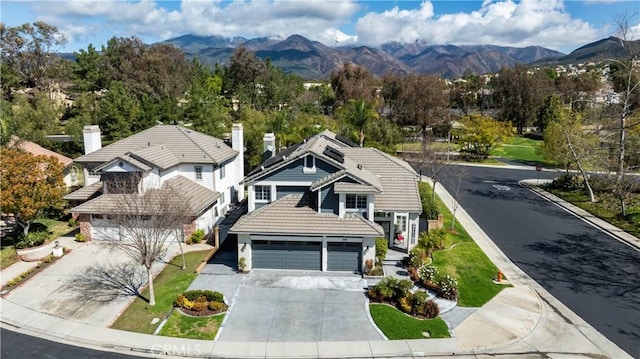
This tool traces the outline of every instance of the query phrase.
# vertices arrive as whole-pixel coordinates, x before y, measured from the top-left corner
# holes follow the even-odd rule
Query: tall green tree
[[[554,94],[547,97],[544,103],[540,108],[538,112],[536,124],[539,128],[542,133],[545,129],[550,122],[557,121],[562,114],[563,109],[560,97]]]
[[[423,141],[427,141],[429,134],[427,130],[447,122],[448,118],[448,112],[446,109],[449,103],[447,93],[447,87],[443,80],[431,75],[411,75],[403,79],[398,98],[398,124],[417,126],[421,131]]]
[[[532,125],[536,117],[539,108],[543,103],[544,99],[548,97],[553,91],[553,82],[542,72],[531,71],[523,65],[518,65],[513,68],[503,67],[497,76],[493,78],[492,83],[494,90],[494,98],[499,110],[499,118],[504,121],[512,122],[515,126],[519,135],[523,133],[525,128]]]
[[[98,52],[91,43],[87,48],[87,50],[81,49],[77,52],[74,52],[75,61],[72,66],[72,77],[76,85],[80,91],[95,91],[107,88],[109,84],[109,80],[106,73],[102,55]]]
[[[11,74],[19,79],[19,82],[27,87],[36,87],[40,89],[48,89],[51,85],[51,81],[60,75],[59,71],[64,60],[54,54],[58,48],[66,43],[66,39],[56,27],[41,21],[37,21],[32,24],[28,23],[13,27],[9,27],[0,22],[0,58],[7,67],[2,70],[9,69]]]
[[[345,105],[341,106],[337,117],[341,119],[351,128],[355,131],[357,140],[360,146],[364,146],[366,129],[370,121],[378,120],[379,116],[375,108],[375,107],[363,100],[350,100]]]
[[[225,90],[234,95],[238,98],[241,104],[247,104],[252,107],[256,104],[258,93],[263,84],[259,83],[259,78],[264,72],[264,63],[252,52],[245,47],[241,45],[234,50],[230,57],[230,63],[224,70],[225,77],[224,86]]]
[[[366,103],[374,103],[376,98],[375,93],[376,90],[374,77],[366,68],[350,63],[343,66],[340,70],[331,72],[330,79],[331,85],[334,91],[336,100],[340,106],[342,104],[347,104],[349,100],[362,101]]]

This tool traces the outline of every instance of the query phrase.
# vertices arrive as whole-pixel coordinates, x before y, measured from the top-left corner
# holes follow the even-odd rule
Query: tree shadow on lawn
[[[72,291],[76,293],[76,299],[87,301],[101,302],[106,303],[122,297],[136,296],[148,303],[149,300],[141,295],[140,290],[147,282],[146,274],[137,264],[131,263],[114,265],[112,264],[98,264],[89,268],[83,273],[79,273],[68,280],[68,286]]]

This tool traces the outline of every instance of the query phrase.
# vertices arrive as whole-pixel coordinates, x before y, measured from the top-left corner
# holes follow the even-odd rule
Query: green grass
[[[530,139],[528,138],[515,136],[509,138],[505,143],[491,151],[491,155],[505,158],[530,164],[535,164],[539,163],[547,165],[543,155],[538,153],[537,150],[541,145],[542,141]]]
[[[175,310],[170,317],[167,322],[161,330],[159,334],[163,336],[208,340],[213,340],[224,318],[224,314],[216,315],[208,317],[192,317],[184,315]]]
[[[485,304],[507,286],[495,284],[492,280],[497,276],[498,269],[456,220],[454,231],[450,232],[453,216],[439,197],[436,196],[436,203],[438,210],[444,216],[444,228],[450,231],[444,245],[450,249],[433,252],[433,265],[437,266],[441,274],[449,274],[458,280],[459,301],[458,305],[464,307],[479,307]],[[419,185],[421,195],[431,195],[431,187],[422,181]]]
[[[622,218],[618,215],[621,211],[618,200],[610,193],[596,193],[597,202],[591,203],[588,198],[588,195],[581,190],[573,191],[565,191],[547,188],[547,190],[559,197],[577,206],[599,218],[604,220],[625,231],[637,237],[640,237],[640,194],[633,195],[627,202],[627,218]]]
[[[393,307],[383,304],[369,304],[370,313],[375,323],[389,340],[412,339],[425,339],[423,332],[429,332],[429,338],[449,338],[450,336],[446,323],[441,318],[437,318],[425,320],[413,318]]]
[[[417,152],[422,151],[422,142],[405,142],[403,143],[396,144],[396,151],[401,152]],[[456,151],[460,148],[457,144],[453,143],[450,144],[446,142],[435,142],[431,144],[437,149],[435,150],[443,152],[450,151]]]
[[[55,219],[43,218],[34,220],[30,227],[30,231],[44,230],[45,228],[49,233],[49,240],[54,240],[74,230],[76,227],[69,227],[68,222]]]
[[[0,269],[4,269],[13,264],[18,260],[18,258],[15,247],[11,245],[12,246],[6,246],[1,248],[0,251]]]
[[[199,251],[185,254],[187,269],[181,270],[182,259],[180,255],[175,257],[154,280],[156,306],[149,306],[147,301],[137,297],[118,318],[111,327],[117,329],[142,333],[151,334],[155,331],[159,323],[151,324],[153,318],[164,318],[170,311],[177,296],[185,291],[196,277],[195,269],[207,255],[208,251]],[[145,298],[149,297],[148,287],[140,294]]]

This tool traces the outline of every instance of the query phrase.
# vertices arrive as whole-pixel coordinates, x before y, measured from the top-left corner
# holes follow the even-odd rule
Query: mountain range
[[[552,64],[585,62],[624,57],[625,51],[619,39],[612,37],[583,46],[567,55],[557,51],[538,46],[531,46],[522,48],[488,45],[432,45],[419,41],[412,43],[389,42],[378,47],[354,46],[330,47],[299,35],[292,35],[284,40],[264,37],[248,39],[242,37],[198,36],[189,34],[163,41],[183,50],[188,57],[196,57],[205,64],[227,64],[231,54],[236,47],[242,45],[262,59],[270,58],[271,62],[285,71],[295,73],[307,79],[327,79],[332,71],[338,69],[345,63],[354,63],[364,67],[377,76],[388,74],[432,74],[447,78],[459,77],[467,73],[481,74],[499,71],[502,66],[514,66],[518,64]],[[631,43],[636,47],[640,47],[640,39]]]

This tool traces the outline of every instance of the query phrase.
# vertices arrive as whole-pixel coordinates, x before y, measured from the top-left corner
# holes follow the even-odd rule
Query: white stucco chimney
[[[101,143],[101,133],[100,129],[98,125],[92,125],[83,127],[83,138],[85,154],[88,154],[96,151],[102,148]]]
[[[265,133],[264,138],[263,136],[264,152],[264,158],[266,159],[275,156],[276,150],[275,146],[276,142],[275,134],[273,133]]]
[[[238,152],[238,155],[235,159],[233,163],[235,175],[234,185],[237,196],[238,203],[244,199],[244,184],[238,183],[244,179],[244,148],[243,131],[243,127],[241,123],[237,123],[232,125],[232,136],[231,140],[233,149]]]

